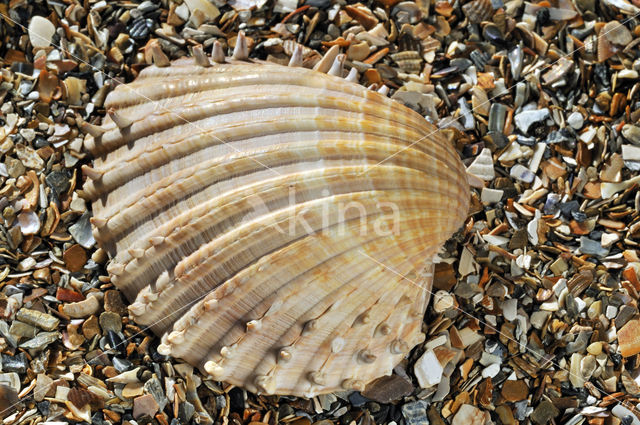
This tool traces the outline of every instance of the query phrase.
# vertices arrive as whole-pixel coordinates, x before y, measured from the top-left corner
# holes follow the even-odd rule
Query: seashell
[[[502,33],[498,26],[492,23],[489,23],[484,26],[482,33],[484,39],[489,42],[499,47],[506,47],[506,42]]]
[[[484,72],[485,67],[492,57],[491,54],[487,53],[480,49],[474,49],[470,54],[470,59],[474,64],[479,71]]]
[[[134,320],[163,338],[158,351],[184,360],[215,378],[261,393],[307,396],[350,388],[362,389],[365,383],[390,372],[412,347],[425,339],[420,327],[432,282],[432,259],[442,243],[465,221],[469,196],[464,167],[450,144],[422,116],[383,95],[345,79],[304,68],[220,57],[220,46],[214,45],[212,61],[184,57],[165,67],[147,66],[132,83],[117,86],[107,97],[104,107],[109,111],[99,131],[87,133],[85,144],[94,157],[93,167],[85,167],[84,191],[93,204],[94,236],[113,259],[107,268],[115,285],[132,301],[130,312]],[[247,49],[239,39],[233,57],[246,59]],[[333,68],[341,68],[345,56],[336,53]]]
[[[404,72],[411,73],[419,73],[422,69],[422,58],[420,54],[416,51],[411,50],[407,50],[390,55],[391,57],[396,63]]]
[[[465,14],[471,23],[478,23],[489,20],[494,14],[494,10],[492,5],[491,0],[474,0],[467,3],[462,6],[463,13]]]
[[[633,41],[633,37],[629,29],[619,22],[617,21],[610,21],[601,29],[601,33],[600,37],[606,37],[607,41],[613,44],[618,45],[625,46]]]
[[[499,8],[501,9],[496,10],[494,14],[491,19],[494,24],[498,27],[502,34],[506,34],[507,32],[507,15],[503,8]]]

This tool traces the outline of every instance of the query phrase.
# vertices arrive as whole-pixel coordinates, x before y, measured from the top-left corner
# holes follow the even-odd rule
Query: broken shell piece
[[[494,9],[490,0],[474,0],[464,4],[462,7],[463,12],[467,17],[471,23],[477,24],[483,21],[488,21],[494,13]]]
[[[484,148],[480,154],[476,158],[467,168],[467,172],[479,178],[486,181],[492,181],[495,177],[495,172],[493,164],[493,160],[491,152],[489,148]]]
[[[112,280],[132,302],[129,312],[135,321],[162,337],[162,352],[184,360],[215,378],[257,392],[305,396],[341,390],[347,375],[351,388],[358,388],[386,373],[424,338],[421,328],[432,279],[432,264],[426,262],[465,220],[470,197],[463,166],[451,144],[418,113],[374,91],[341,78],[304,68],[237,60],[247,57],[239,34],[233,59],[221,58],[214,42],[214,63],[204,68],[201,58],[183,58],[166,67],[147,66],[133,83],[116,87],[104,102],[111,119],[105,119],[102,128],[107,131],[98,142],[86,144],[96,159],[88,173],[100,178],[84,182],[83,191],[92,199],[96,240],[111,256]],[[343,56],[334,45],[317,65],[318,70],[341,76]],[[421,276],[410,283],[402,276]]]
[[[617,333],[620,352],[623,357],[629,357],[634,355],[640,353],[640,320],[631,320],[624,325]]]

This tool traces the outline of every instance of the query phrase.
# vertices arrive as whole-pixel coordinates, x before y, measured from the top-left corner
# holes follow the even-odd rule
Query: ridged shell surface
[[[464,222],[469,196],[464,169],[454,150],[422,116],[376,92],[340,78],[307,69],[237,61],[205,67],[186,57],[160,69],[154,65],[143,70],[134,82],[119,86],[108,96],[105,107],[112,112],[104,121],[99,136],[88,136],[85,143],[96,159],[83,188],[93,203],[95,237],[112,258],[108,268],[114,282],[131,301],[130,312],[135,321],[163,337],[160,350],[191,363],[213,377],[258,392],[306,396],[362,386],[392,369],[423,338],[421,324],[431,288],[432,268],[430,261],[443,242]]]

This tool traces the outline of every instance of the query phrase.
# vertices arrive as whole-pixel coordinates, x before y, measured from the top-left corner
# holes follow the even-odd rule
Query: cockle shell
[[[159,351],[187,361],[213,377],[257,392],[307,396],[350,388],[362,389],[366,383],[389,372],[423,337],[421,325],[431,287],[432,267],[430,260],[466,217],[469,195],[464,168],[452,147],[422,116],[379,93],[342,78],[309,69],[227,58],[214,50],[214,64],[202,54],[144,69],[133,83],[120,85],[106,98],[107,115],[101,127],[85,124],[85,145],[94,157],[93,167],[85,167],[85,195],[93,201],[95,239],[113,257],[108,268],[114,284],[133,302],[129,309],[134,320],[163,338]],[[331,74],[341,74],[342,55],[335,56]]]

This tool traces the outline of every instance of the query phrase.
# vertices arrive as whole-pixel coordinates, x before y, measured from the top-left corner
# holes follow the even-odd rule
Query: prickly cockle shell
[[[420,329],[431,286],[433,255],[466,218],[469,195],[464,169],[454,149],[422,116],[381,94],[344,79],[309,69],[231,59],[214,53],[214,64],[199,51],[196,57],[177,60],[166,67],[148,66],[132,83],[118,86],[106,99],[108,113],[101,127],[86,125],[85,145],[95,157],[93,167],[85,167],[84,192],[93,202],[95,240],[113,257],[108,269],[116,286],[133,302],[129,309],[134,320],[162,337],[159,351],[185,360],[216,378],[257,392],[307,396],[350,388],[362,389],[367,382],[390,372],[412,347],[425,339]]]

